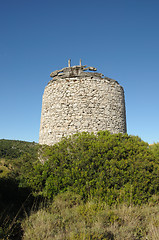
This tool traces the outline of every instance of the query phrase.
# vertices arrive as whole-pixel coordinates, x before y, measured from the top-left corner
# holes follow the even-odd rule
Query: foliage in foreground
[[[116,204],[124,202],[139,204],[149,201],[148,200],[151,196],[159,193],[159,184],[158,180],[159,172],[159,161],[155,157],[148,144],[142,141],[140,138],[121,134],[111,134],[107,131],[101,131],[96,135],[88,133],[80,133],[64,139],[54,146],[48,147],[44,150],[46,160],[44,164],[40,163],[35,164],[32,172],[27,177],[28,183],[34,191],[47,197],[52,198],[61,192],[64,192],[70,190],[81,195],[84,200],[94,198],[103,200],[108,204]]]
[[[69,225],[71,225],[69,239],[115,239],[117,229],[119,236],[121,231],[129,236],[128,232],[124,229],[127,223],[130,229],[130,236],[137,236],[129,239],[140,239],[145,233],[145,229],[141,223],[143,221],[137,221],[137,225],[142,227],[142,235],[133,224],[140,215],[142,220],[143,216],[140,209],[149,209],[147,214],[154,213],[150,221],[150,226],[147,225],[147,239],[151,239],[155,240],[159,239],[158,232],[158,215],[155,213],[158,208],[158,197],[154,200],[153,195],[158,193],[159,188],[158,185],[159,144],[155,144],[150,146],[139,138],[120,134],[112,135],[107,132],[99,132],[97,136],[93,134],[83,133],[72,136],[51,147],[46,146],[40,148],[44,155],[41,159],[46,161],[40,163],[37,157],[39,150],[39,145],[35,143],[29,143],[20,141],[0,140],[0,238],[5,239],[22,239],[23,231],[21,227],[21,221],[27,213],[29,217],[31,209],[37,209],[40,203],[44,199],[38,198],[34,198],[31,194],[45,196],[50,199],[55,198],[53,210],[57,201],[56,208],[64,208],[60,205],[60,198],[65,199],[65,206],[69,213],[68,216],[73,214],[71,209],[76,210],[74,207],[85,209],[81,216],[91,219],[92,216],[97,215],[98,219],[95,217],[97,225],[85,225],[87,220],[81,220],[84,225],[81,225],[74,216],[74,222],[67,217],[65,222],[65,215],[57,216],[57,220],[49,225],[45,226],[48,232],[48,226],[50,226],[51,231],[57,231],[57,237],[52,239],[60,239],[61,234],[69,234]],[[120,227],[115,221],[112,230],[107,227],[101,232],[100,230],[101,226],[99,221],[100,217],[98,209],[103,209],[103,202],[106,210],[119,209],[122,202],[126,203],[139,214],[128,223],[129,217],[125,222],[125,226]],[[32,231],[33,220],[35,215],[35,226],[37,221],[35,212],[31,217],[26,220],[23,226],[25,231],[25,237],[27,237],[28,231]],[[45,218],[43,214],[53,221],[52,210],[48,209],[41,209],[39,224],[43,224],[40,219]],[[132,203],[139,204],[143,204],[153,199],[156,203],[154,206],[145,205],[140,207],[132,207]],[[77,197],[72,197],[68,204],[67,198],[70,199],[69,193],[64,193],[56,197],[60,192],[66,192],[69,190],[80,195]],[[112,223],[112,217],[108,217],[108,222],[109,228]],[[95,206],[95,210],[93,215],[89,206]],[[30,229],[27,221],[31,221]],[[131,208],[126,207],[126,212]],[[113,214],[113,220],[117,216]],[[135,228],[131,228],[132,224]],[[45,239],[39,237],[37,239]],[[64,201],[61,201],[62,206]],[[120,208],[123,212],[123,207]],[[55,222],[58,225],[54,226]]]
[[[77,239],[80,240],[118,240],[138,240],[142,239],[155,240],[159,239],[159,205],[153,205],[132,206],[128,206],[124,204],[110,207],[103,202],[97,202],[89,201],[85,203],[81,200],[81,196],[67,192],[56,196],[52,204],[47,208],[40,209],[39,211],[32,213],[30,217],[26,218],[22,225],[23,226],[24,234],[23,239],[26,240],[35,239],[44,240],[64,240],[62,239],[73,240]]]
[[[25,212],[30,212],[35,199],[32,195],[31,191],[28,187],[24,179],[23,175],[25,175],[27,171],[31,171],[33,163],[37,160],[37,157],[39,145],[35,143],[21,141],[11,140],[6,140],[2,139],[0,142],[0,239],[2,239],[2,235],[5,239],[21,239],[22,235],[21,224],[21,220],[24,216]]]
[[[151,145],[150,144],[150,148],[154,155],[156,160],[159,162],[159,143],[155,143]]]

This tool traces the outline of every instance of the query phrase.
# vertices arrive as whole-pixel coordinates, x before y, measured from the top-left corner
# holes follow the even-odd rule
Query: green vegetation
[[[155,156],[155,158],[159,163],[159,143],[155,143],[152,145],[150,145],[150,147]]]
[[[35,199],[32,195],[32,190],[28,187],[26,183],[23,179],[23,176],[26,171],[31,171],[32,166],[35,161],[37,161],[38,151],[39,147],[38,144],[20,141],[4,140],[0,140],[0,239],[21,239],[22,233],[21,225],[20,221],[24,216],[26,212],[30,212],[32,206],[35,200]]]
[[[85,201],[89,199],[96,199],[104,201],[109,205],[116,204],[123,202],[138,204],[146,203],[151,196],[158,193],[159,189],[158,177],[159,175],[158,161],[154,156],[147,143],[143,142],[140,138],[126,135],[118,134],[111,135],[107,130],[102,132],[99,132],[97,136],[88,133],[76,134],[68,138],[64,139],[59,143],[44,149],[44,155],[47,160],[43,165],[39,163],[35,164],[32,172],[28,177],[28,184],[35,192],[47,197],[52,198],[61,192],[70,191],[80,194]]]
[[[27,164],[28,166],[29,164],[28,169],[30,172],[32,164],[38,159],[38,155],[39,145],[36,143],[27,142],[14,140],[6,140],[2,139],[1,141],[0,139],[0,178],[5,177],[12,177],[16,179],[21,175],[24,173],[22,172],[27,170]]]
[[[76,134],[67,138],[64,138],[58,143],[53,146],[39,146],[38,144],[19,141],[4,140],[0,140],[0,239],[71,239],[114,239],[112,240],[125,239],[159,239],[159,206],[159,184],[158,180],[159,172],[159,144],[155,144],[150,146],[138,137],[120,134],[111,134],[107,131],[100,131],[97,135],[86,133]]]
[[[114,240],[133,240],[148,239],[155,240],[159,239],[159,207],[154,205],[149,204],[140,206],[130,206],[123,204],[111,207],[105,204],[105,202],[95,202],[90,200],[85,203],[82,201],[80,196],[69,192],[59,194],[55,197],[53,203],[49,207],[40,209],[39,211],[32,213],[30,217],[26,218],[22,224],[24,231],[24,240],[36,239],[43,240],[41,239],[49,240],[56,239],[61,240],[65,239],[74,240]]]
[[[23,155],[25,153],[30,154],[34,156],[36,156],[37,152],[37,147],[36,147],[38,144],[34,142],[29,142],[14,140],[9,140],[1,139],[0,142],[0,158],[11,159],[16,159]]]

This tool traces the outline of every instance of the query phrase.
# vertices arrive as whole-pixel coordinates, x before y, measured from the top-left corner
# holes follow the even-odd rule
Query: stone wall
[[[108,130],[112,133],[126,133],[126,121],[125,106],[124,91],[117,81],[102,76],[102,74],[89,72],[77,71],[73,72],[77,68],[81,69],[81,66],[75,66],[73,67],[67,68],[67,74],[58,74],[62,71],[56,71],[51,75],[55,77],[50,81],[46,87],[43,95],[39,141],[40,144],[45,144],[52,145],[60,140],[63,136],[67,136],[75,133],[84,131],[97,133],[100,130]],[[68,75],[68,70],[72,73]],[[95,67],[93,71],[96,71]]]

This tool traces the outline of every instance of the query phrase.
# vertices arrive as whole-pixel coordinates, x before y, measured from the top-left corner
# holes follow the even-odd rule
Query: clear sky
[[[0,139],[12,139],[38,142],[42,101],[42,95],[45,87],[51,79],[49,75],[52,71],[60,69],[67,66],[67,60],[71,57],[72,65],[78,65],[80,57],[84,65],[97,67],[98,71],[102,73],[106,76],[117,80],[124,88],[125,92],[127,125],[128,134],[137,135],[148,143],[159,142],[159,41],[159,0],[81,0],[81,1],[69,0],[0,0],[0,83],[1,87],[0,98]]]

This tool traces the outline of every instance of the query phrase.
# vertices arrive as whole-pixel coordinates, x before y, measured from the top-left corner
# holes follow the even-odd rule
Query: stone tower
[[[53,72],[49,75],[53,78],[46,87],[43,95],[42,106],[39,142],[41,144],[53,145],[58,142],[63,136],[67,136],[75,133],[84,131],[97,133],[100,130],[108,130],[112,133],[126,133],[126,121],[125,104],[124,91],[117,81],[103,76],[103,74],[95,72],[97,69],[93,67],[87,67],[82,65],[80,59],[80,65],[72,66],[69,59],[68,67]]]

